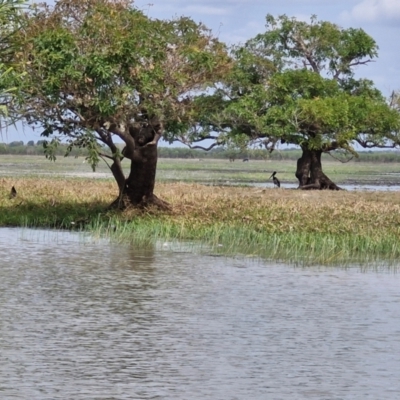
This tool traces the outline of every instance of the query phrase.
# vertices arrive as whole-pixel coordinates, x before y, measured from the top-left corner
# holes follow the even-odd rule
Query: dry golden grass
[[[173,212],[168,214],[156,213],[160,218],[191,225],[209,225],[221,223],[234,226],[247,225],[259,231],[264,230],[271,232],[311,232],[367,234],[388,232],[393,233],[400,233],[400,192],[301,191],[286,189],[262,189],[250,187],[224,187],[193,184],[173,183],[175,184],[157,184],[156,194],[173,205]],[[12,210],[23,210],[28,204],[32,208],[53,212],[58,207],[70,209],[74,207],[86,207],[89,211],[93,206],[97,211],[104,208],[114,200],[117,194],[116,185],[111,181],[88,179],[2,178],[0,182],[0,208]],[[139,212],[132,210],[119,215],[122,220],[132,219]],[[14,200],[8,198],[12,185],[16,187],[18,194]]]
[[[364,233],[368,231],[381,230],[400,233],[400,193],[390,192],[304,191],[293,190],[223,187],[213,187],[198,185],[176,184],[158,185],[159,195],[174,205],[174,215],[211,224],[219,221],[230,224],[249,224],[260,230],[267,230],[271,232],[314,232],[337,233],[345,232],[352,233]]]
[[[35,202],[44,206],[49,203],[61,203],[66,202],[70,203],[87,202],[105,202],[110,201],[115,195],[115,186],[113,182],[109,181],[102,181],[95,179],[88,180],[74,179],[67,179],[59,178],[55,179],[39,178],[26,178],[18,177],[16,178],[4,178],[0,179],[0,204],[4,206],[4,201],[8,198],[12,185],[16,188],[18,195],[14,202]]]
[[[157,239],[180,240],[196,240],[222,249],[228,254],[242,253],[289,261],[308,263],[342,263],[348,260],[389,260],[397,262],[400,258],[400,193],[390,192],[303,191],[284,189],[262,189],[250,187],[226,187],[179,183],[157,184],[155,193],[172,205],[172,212],[130,210],[123,212],[107,211],[107,207],[117,196],[117,187],[112,181],[88,179],[2,178],[0,182],[0,226],[21,226],[89,229],[93,232],[114,236],[116,240],[152,240]],[[10,200],[9,196],[12,185],[16,187],[17,196]]]

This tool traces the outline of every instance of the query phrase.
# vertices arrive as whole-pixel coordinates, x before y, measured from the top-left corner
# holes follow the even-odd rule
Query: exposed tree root
[[[143,209],[141,210],[153,208],[157,209],[161,211],[172,211],[172,206],[167,202],[159,198],[154,194],[150,196],[143,196],[142,200],[138,204],[133,204],[130,200],[128,196],[124,195],[117,198],[109,205],[108,209],[115,210],[126,210],[132,208]]]
[[[343,190],[328,178],[322,171],[321,157],[322,151],[320,150],[310,150],[304,147],[302,147],[303,152],[302,157],[298,160],[297,165],[296,176],[299,182],[299,190]]]
[[[301,186],[299,186],[299,189],[302,190],[345,190],[334,183],[332,181],[331,183],[327,185],[328,184],[323,185],[319,183],[314,183]]]

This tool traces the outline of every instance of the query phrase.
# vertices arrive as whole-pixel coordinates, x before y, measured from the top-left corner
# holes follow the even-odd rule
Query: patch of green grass
[[[346,265],[356,263],[367,264],[383,262],[392,263],[400,260],[400,245],[397,235],[385,235],[377,237],[369,235],[340,234],[304,232],[278,232],[272,233],[266,230],[258,231],[248,226],[221,224],[216,224],[205,226],[199,225],[195,228],[191,225],[165,219],[145,217],[127,221],[112,218],[107,221],[99,217],[88,229],[95,235],[110,237],[113,241],[146,244],[156,241],[170,242],[189,241],[205,245],[208,251],[229,256],[242,255],[265,258],[271,260],[279,260],[304,265]]]
[[[354,262],[400,261],[399,237],[400,233],[400,196],[395,192],[344,192],[283,190],[242,187],[208,186],[196,184],[170,183],[156,185],[156,194],[174,206],[172,212],[164,213],[154,210],[141,211],[131,210],[122,213],[106,211],[108,205],[116,198],[117,187],[111,180],[78,179],[18,178],[3,178],[0,190],[0,226],[16,226],[86,230],[96,235],[109,237],[113,240],[122,242],[137,241],[144,243],[158,241],[191,241],[205,244],[214,252],[230,255],[241,254],[305,264],[344,264]],[[10,200],[9,191],[13,184],[17,188],[18,196]]]

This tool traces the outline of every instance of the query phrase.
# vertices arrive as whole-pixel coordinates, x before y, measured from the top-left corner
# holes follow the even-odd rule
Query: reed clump
[[[326,264],[353,262],[367,262],[379,260],[392,261],[400,260],[400,194],[394,192],[306,191],[241,187],[208,186],[197,184],[169,183],[156,185],[156,194],[174,207],[169,213],[152,210],[128,210],[124,212],[107,211],[107,207],[115,198],[117,191],[115,184],[110,180],[88,179],[5,178],[1,180],[0,199],[0,226],[49,227],[67,229],[85,229],[101,235],[108,235],[119,241],[145,241],[164,240],[199,241],[224,254],[246,254],[293,262]],[[9,199],[9,190],[14,185],[18,193],[15,198]]]

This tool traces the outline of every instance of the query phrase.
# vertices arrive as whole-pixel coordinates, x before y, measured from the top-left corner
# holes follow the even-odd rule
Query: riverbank
[[[106,207],[115,197],[117,192],[114,182],[109,180],[89,179],[2,178],[1,182],[0,199],[0,226],[16,226],[87,230],[102,236],[110,236],[114,240],[147,242],[156,240],[169,241],[199,241],[213,248],[215,252],[232,255],[242,254],[307,264],[324,264],[357,262],[366,263],[382,260],[389,262],[400,261],[400,194],[396,192],[330,191],[307,192],[287,189],[267,189],[248,187],[207,186],[198,184],[170,183],[156,185],[156,194],[173,205],[172,213],[161,213],[155,210],[143,211],[132,210],[121,213],[106,211]],[[17,197],[10,199],[8,195],[13,184],[17,190]]]

